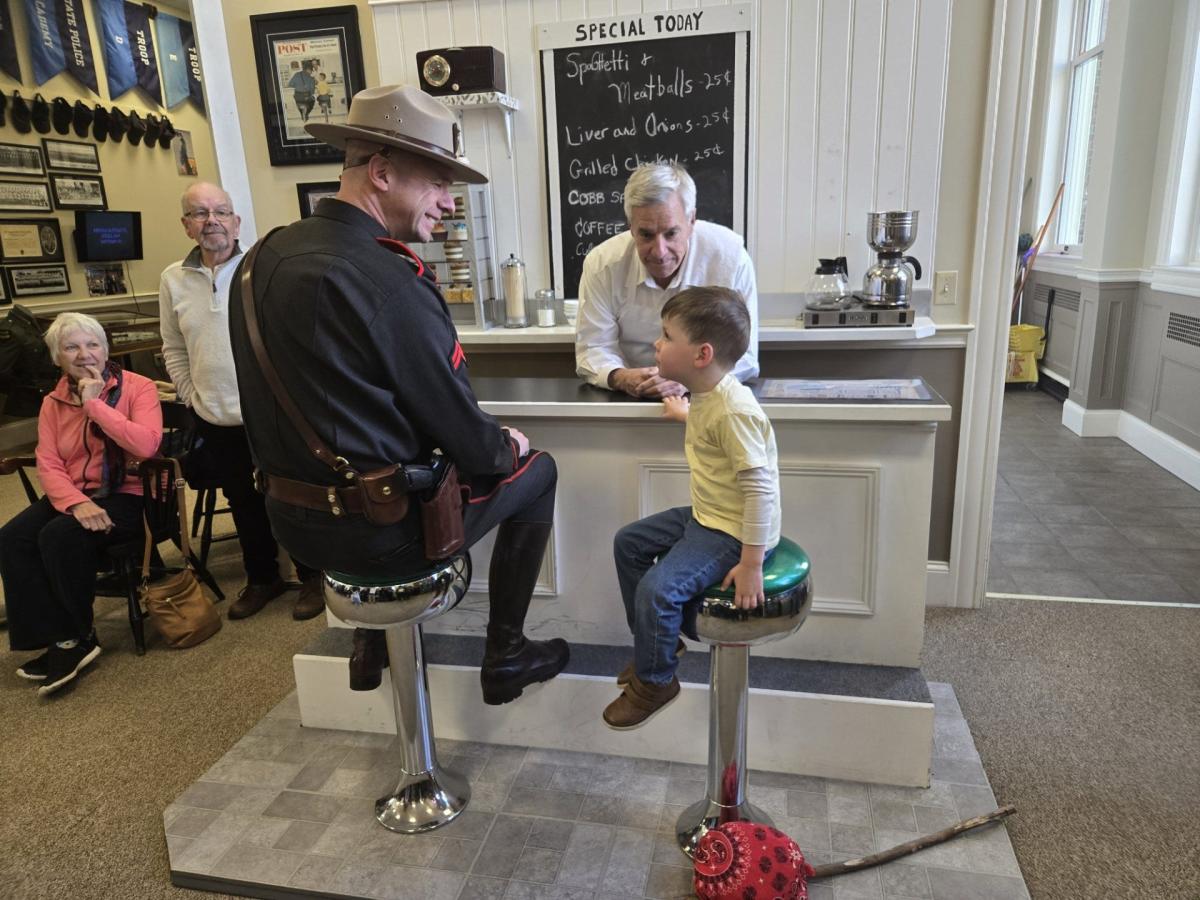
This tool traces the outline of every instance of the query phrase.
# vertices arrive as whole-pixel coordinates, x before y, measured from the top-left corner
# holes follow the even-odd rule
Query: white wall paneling
[[[921,211],[918,240],[911,252],[932,272],[952,0],[757,0],[750,38],[751,79],[747,240],[762,294],[803,290],[818,256],[847,255],[852,274],[864,271],[871,253],[865,242],[865,214],[873,209],[908,208]],[[718,0],[426,0],[415,2],[373,4],[382,82],[417,82],[415,53],[426,48],[489,43],[505,53],[508,91],[522,102],[514,118],[514,152],[510,160],[505,149],[502,114],[497,110],[467,111],[463,119],[469,157],[491,177],[496,251],[501,259],[513,252],[525,260],[531,289],[550,284],[550,266],[541,91],[534,34],[540,25],[595,17],[734,5]]]

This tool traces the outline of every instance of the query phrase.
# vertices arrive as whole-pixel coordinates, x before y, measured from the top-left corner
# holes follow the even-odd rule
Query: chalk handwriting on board
[[[577,41],[645,35],[647,39],[606,46],[557,48],[553,53],[557,152],[564,296],[576,297],[584,257],[591,248],[628,228],[622,205],[622,190],[630,172],[643,162],[672,159],[684,165],[697,183],[697,217],[732,227],[734,195],[733,153],[736,141],[745,141],[745,134],[735,134],[735,38],[732,32],[683,36],[699,27],[704,11],[646,16],[627,21],[579,23]]]

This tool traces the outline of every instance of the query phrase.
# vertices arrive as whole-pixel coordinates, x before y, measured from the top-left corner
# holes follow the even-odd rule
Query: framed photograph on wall
[[[252,35],[270,162],[275,166],[341,161],[342,151],[314,138],[304,130],[308,122],[344,123],[352,95],[365,86],[356,6],[342,6],[316,10],[250,16]]]
[[[63,242],[58,218],[38,218],[34,219],[0,219],[0,258],[5,263],[38,263],[63,262],[65,258]]]
[[[301,218],[306,218],[312,214],[318,201],[326,197],[330,197],[337,193],[340,185],[339,181],[297,183],[297,191]]]
[[[52,294],[69,293],[71,289],[66,265],[12,266],[5,269],[14,298]]]
[[[42,142],[45,153],[47,168],[53,170],[63,170],[77,172],[97,173],[101,171],[96,144],[44,138]]]
[[[96,176],[52,173],[48,176],[56,208],[64,210],[83,209],[92,209],[103,210],[107,209],[107,200],[102,178]]]
[[[40,176],[46,174],[41,149],[35,146],[6,143],[0,143],[0,174],[24,176]]]
[[[9,212],[50,212],[54,210],[50,203],[50,196],[46,184],[42,182],[20,182],[0,180],[0,211]]]

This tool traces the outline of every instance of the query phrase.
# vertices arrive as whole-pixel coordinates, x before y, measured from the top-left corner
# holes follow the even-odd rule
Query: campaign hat
[[[461,151],[461,131],[456,117],[435,98],[416,87],[409,85],[387,85],[364,89],[353,96],[345,124],[309,122],[305,127],[309,134],[328,144],[343,149],[347,140],[356,139],[402,150],[443,163],[452,170],[456,180],[477,184],[487,183],[488,177],[471,166]]]

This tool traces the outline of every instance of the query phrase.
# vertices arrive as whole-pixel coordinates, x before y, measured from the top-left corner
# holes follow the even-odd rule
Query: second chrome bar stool
[[[375,579],[330,571],[323,576],[326,606],[337,618],[356,627],[385,630],[401,767],[397,789],[376,801],[376,818],[384,827],[400,833],[415,834],[433,830],[454,820],[466,807],[470,797],[470,785],[463,775],[438,767],[425,664],[421,623],[453,609],[470,587],[470,558],[462,555],[440,563],[415,578],[403,582]]]
[[[711,646],[709,740],[706,797],[683,811],[676,823],[677,842],[689,859],[704,834],[725,822],[746,820],[769,825],[773,824],[768,816],[749,802],[746,787],[746,758],[749,694],[749,647],[783,638],[795,632],[806,619],[812,604],[810,560],[802,549],[784,537],[764,567],[765,604],[751,611],[734,607],[732,590],[708,589],[700,604],[696,630],[700,640]]]

